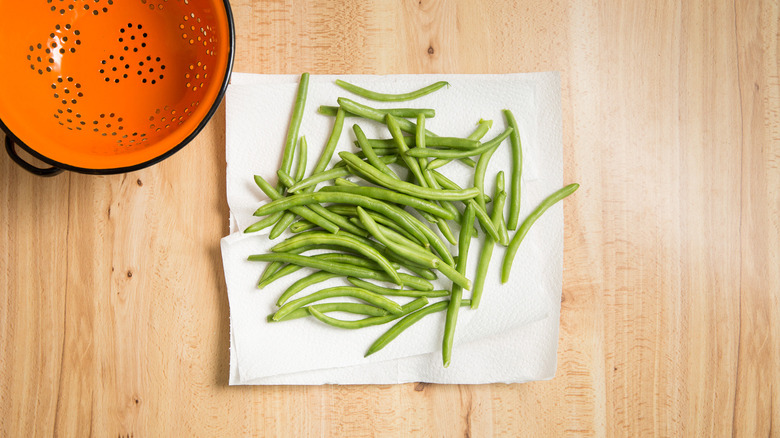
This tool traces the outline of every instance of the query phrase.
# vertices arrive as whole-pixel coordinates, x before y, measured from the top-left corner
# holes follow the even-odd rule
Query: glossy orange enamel
[[[132,167],[155,159],[177,147],[197,129],[217,100],[228,72],[231,46],[228,14],[223,0],[26,0],[19,2],[2,2],[0,12],[0,120],[29,149],[55,162],[81,169],[114,169]]]

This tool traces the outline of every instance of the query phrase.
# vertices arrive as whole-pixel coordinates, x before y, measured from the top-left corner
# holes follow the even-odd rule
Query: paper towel
[[[235,74],[227,95],[227,185],[232,234],[221,241],[231,312],[231,384],[396,383],[414,381],[456,383],[516,382],[549,378],[554,374],[561,287],[562,253],[562,210],[559,205],[548,211],[527,236],[516,259],[510,283],[500,286],[498,276],[504,248],[496,247],[480,310],[461,309],[451,367],[442,369],[440,352],[444,313],[426,317],[377,354],[363,359],[363,352],[389,325],[353,331],[334,329],[310,318],[269,325],[264,317],[275,310],[273,303],[294,278],[280,280],[262,291],[254,287],[265,264],[246,261],[247,255],[266,252],[273,244],[264,232],[247,236],[239,232],[258,219],[250,214],[266,199],[253,183],[252,175],[259,174],[274,183],[299,77]],[[436,75],[338,76],[370,89],[393,91],[415,89],[438,80],[447,80],[452,86],[412,102],[373,105],[385,107],[429,107],[437,110],[436,117],[427,121],[427,127],[439,135],[467,136],[480,118],[495,120],[486,140],[506,127],[500,110],[508,107],[515,114],[523,142],[524,162],[522,217],[526,216],[535,205],[562,185],[560,85],[557,73],[503,75]],[[335,105],[339,95],[364,101],[333,85],[334,76],[312,76],[300,134],[307,135],[311,170],[330,133],[333,118],[316,114],[318,105]],[[351,124],[358,122],[369,137],[389,137],[382,125],[347,117],[338,150],[354,150]],[[510,148],[505,144],[495,153],[487,173],[486,188],[492,194],[494,173],[502,169],[509,177]],[[468,186],[472,170],[456,162],[440,170],[457,182]],[[480,246],[475,239],[469,260],[469,275],[472,279]],[[341,283],[335,279],[321,287]]]

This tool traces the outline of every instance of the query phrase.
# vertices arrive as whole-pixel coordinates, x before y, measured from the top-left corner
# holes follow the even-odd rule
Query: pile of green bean
[[[377,352],[426,315],[446,311],[442,351],[444,367],[449,366],[458,314],[461,306],[478,309],[495,244],[507,246],[501,271],[501,283],[507,283],[516,252],[532,225],[548,208],[576,191],[579,184],[570,184],[550,195],[519,225],[522,160],[522,151],[517,124],[510,110],[503,110],[507,128],[489,141],[482,142],[493,122],[480,119],[474,132],[466,138],[438,136],[425,128],[427,118],[435,117],[435,109],[417,108],[379,109],[345,98],[338,98],[338,106],[321,106],[318,113],[334,117],[332,132],[312,173],[307,176],[307,141],[298,135],[306,102],[309,74],[302,74],[275,187],[256,174],[255,183],[272,201],[258,208],[254,215],[265,217],[246,229],[247,234],[273,226],[269,237],[274,240],[288,230],[294,235],[275,245],[268,254],[249,255],[249,260],[269,262],[258,283],[260,288],[306,267],[316,271],[297,280],[278,297],[278,310],[267,318],[271,323],[311,316],[326,324],[346,330],[396,322],[367,349],[366,356]],[[352,125],[358,151],[337,153],[340,160],[330,166],[346,117],[370,119],[386,125],[390,139],[368,139],[358,124]],[[336,84],[359,97],[375,101],[394,102],[412,100],[450,85],[440,81],[418,90],[402,94],[380,94],[337,79]],[[508,139],[512,154],[508,188],[503,170],[496,175],[496,189],[490,198],[484,191],[486,169],[493,153]],[[462,188],[435,170],[456,160],[474,168],[473,187]],[[466,277],[467,256],[473,237],[482,236],[482,246],[474,280]],[[344,278],[345,285],[321,289],[294,299],[303,290],[334,278]],[[443,275],[451,286],[450,290],[435,290],[432,282]],[[341,312],[364,316],[359,319],[337,319],[327,313]],[[346,296],[364,303],[319,301]],[[388,297],[408,297],[414,299],[403,305]],[[444,240],[457,247],[457,254],[452,254]],[[398,288],[383,287],[375,282],[394,283]],[[463,290],[471,291],[471,299],[463,299]],[[505,203],[509,202],[509,217],[504,218]],[[347,177],[357,177],[364,185],[349,181]],[[450,222],[459,223],[457,237]],[[297,164],[293,174],[293,163],[297,154]],[[510,240],[508,232],[517,230]],[[474,226],[478,221],[482,233]]]

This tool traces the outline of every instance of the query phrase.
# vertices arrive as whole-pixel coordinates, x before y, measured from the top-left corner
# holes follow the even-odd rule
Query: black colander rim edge
[[[30,147],[15,135],[0,118],[0,129],[17,145],[36,158],[50,165],[60,169],[84,174],[101,175],[107,175],[127,173],[147,168],[168,158],[194,140],[210,121],[222,102],[230,81],[235,51],[235,26],[232,11],[228,0],[223,0],[228,24],[229,40],[229,53],[223,82],[214,102],[205,116],[193,132],[186,137],[177,145],[165,152],[147,161],[130,166],[104,169],[83,168],[59,162],[43,155]]]

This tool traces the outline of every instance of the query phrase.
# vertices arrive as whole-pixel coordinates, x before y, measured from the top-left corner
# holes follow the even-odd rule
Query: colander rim
[[[99,175],[108,175],[132,172],[146,168],[165,160],[180,150],[195,139],[206,126],[217,111],[223,100],[230,82],[235,52],[235,24],[229,0],[222,0],[225,10],[228,27],[229,41],[229,50],[224,78],[219,91],[212,105],[195,130],[174,147],[144,162],[128,166],[113,168],[95,169],[69,165],[47,157],[33,149],[17,136],[13,132],[0,117],[0,129],[18,146],[34,157],[50,165],[60,169],[84,174]]]

